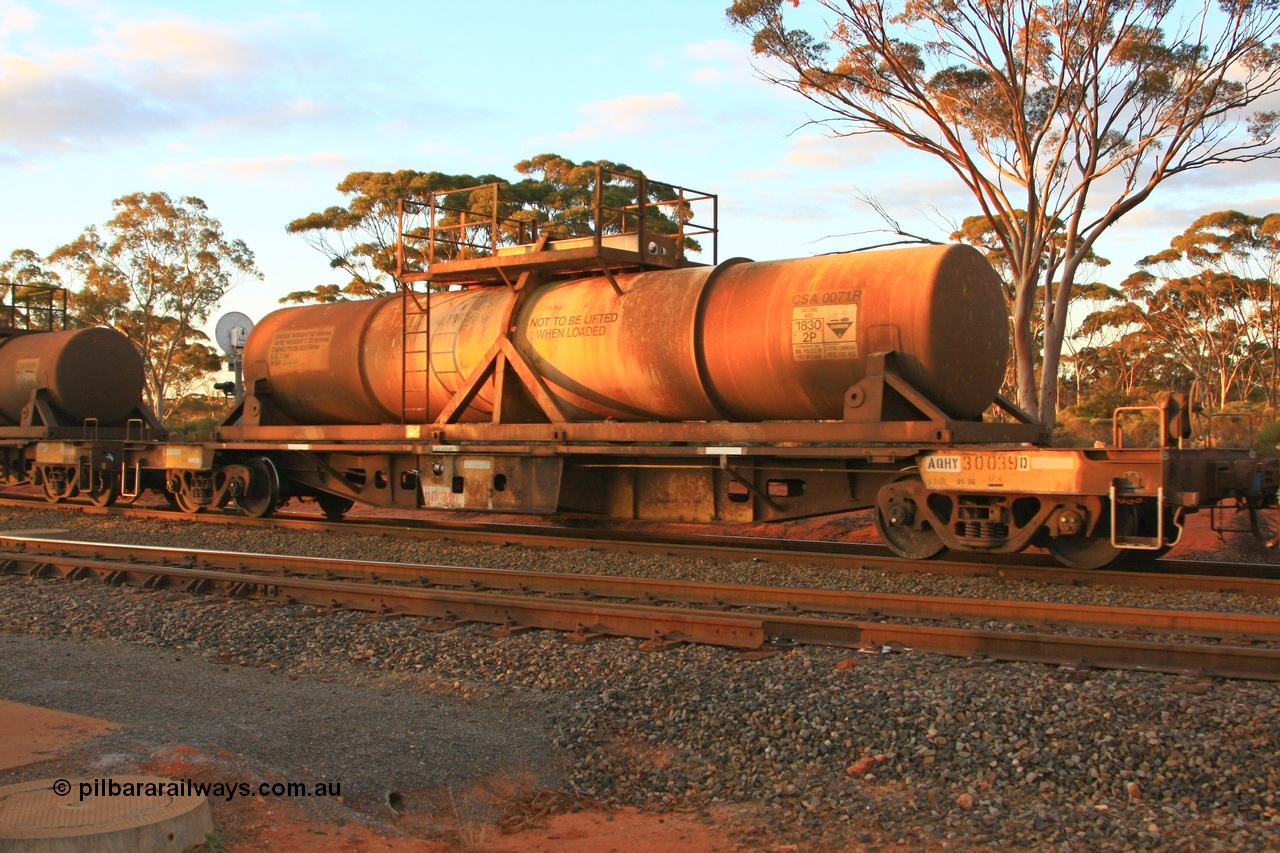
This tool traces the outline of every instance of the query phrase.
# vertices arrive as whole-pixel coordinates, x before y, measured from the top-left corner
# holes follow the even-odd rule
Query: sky
[[[834,138],[810,122],[823,114],[798,96],[763,81],[752,63],[747,37],[725,22],[726,0],[653,0],[641,5],[588,2],[386,0],[373,4],[292,0],[151,3],[96,0],[0,0],[0,258],[21,247],[45,253],[112,217],[112,201],[128,193],[155,190],[203,199],[230,237],[243,239],[254,252],[264,280],[245,282],[226,296],[219,311],[240,311],[260,320],[285,293],[343,281],[320,253],[284,230],[288,221],[345,201],[334,187],[349,171],[398,169],[514,175],[515,162],[549,151],[577,161],[604,158],[642,169],[652,178],[719,195],[720,257],[787,258],[862,247],[893,239],[863,198],[874,197],[909,231],[940,240],[976,208],[966,189],[932,160],[884,137]],[[1230,207],[1257,215],[1280,210],[1280,167],[1274,162],[1197,172],[1168,185],[1105,238],[1098,251],[1114,263],[1103,279],[1117,284],[1138,257],[1159,250],[1199,214]]]

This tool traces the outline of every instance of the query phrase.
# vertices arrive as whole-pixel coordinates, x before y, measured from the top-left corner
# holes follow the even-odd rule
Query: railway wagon
[[[120,464],[129,449],[148,446],[163,434],[142,399],[143,363],[135,347],[121,332],[106,328],[68,328],[65,291],[59,288],[0,283],[0,485],[42,485],[46,497],[53,502],[83,494],[96,504],[114,502],[120,491]],[[136,495],[137,483],[129,484]]]
[[[776,521],[870,508],[888,545],[901,555],[923,559],[946,550],[1004,554],[1040,544],[1069,566],[1103,566],[1124,552],[1157,556],[1177,541],[1187,512],[1239,508],[1253,529],[1257,510],[1275,505],[1280,467],[1247,451],[1192,445],[1185,399],[1172,394],[1154,408],[1161,430],[1155,447],[1127,447],[1120,432],[1108,448],[1052,449],[1040,424],[997,394],[1010,349],[1007,312],[996,273],[974,249],[962,246],[927,246],[759,263],[717,259],[715,223],[696,227],[687,202],[714,196],[669,186],[682,211],[667,229],[654,228],[652,186],[639,176],[632,204],[611,211],[597,192],[593,233],[578,236],[534,235],[498,219],[496,199],[474,210],[449,208],[434,196],[426,203],[427,229],[402,229],[401,256],[417,241],[426,269],[400,269],[401,292],[381,300],[283,309],[262,320],[245,345],[245,401],[219,432],[218,452],[259,453],[270,468],[257,495],[311,495],[334,517],[358,501],[384,507],[588,514],[610,518],[725,523]],[[691,233],[712,242],[711,265],[691,264],[684,253]],[[597,189],[619,177],[599,171]]]
[[[218,454],[207,444],[167,440],[167,434],[143,399],[144,366],[136,346],[120,331],[104,327],[72,328],[68,322],[66,291],[60,288],[0,282],[0,487],[36,486],[53,504],[78,497],[103,508],[119,500],[132,501],[148,490],[164,495],[174,505],[193,511],[204,505],[185,504],[190,494],[176,487],[180,471],[194,465],[217,473],[223,507],[250,494],[251,469],[232,452]]]
[[[1053,449],[1039,423],[998,394],[1009,352],[1008,317],[998,277],[979,252],[964,246],[922,246],[758,263],[717,257],[715,225],[695,227],[690,208],[715,196],[664,185],[678,212],[657,217],[652,181],[623,175],[637,184],[632,202],[610,210],[598,191],[591,234],[537,234],[496,215],[499,187],[473,188],[470,198],[491,191],[495,202],[473,210],[450,208],[435,195],[425,203],[425,229],[402,229],[400,253],[426,262],[398,270],[399,293],[382,299],[282,309],[263,318],[244,344],[244,398],[208,443],[166,442],[160,435],[122,450],[97,491],[100,501],[151,485],[188,513],[231,505],[250,515],[265,515],[290,498],[316,501],[329,517],[339,518],[357,502],[392,509],[474,510],[728,524],[788,520],[869,508],[886,543],[903,557],[926,558],[945,551],[1007,554],[1042,545],[1068,566],[1099,568],[1123,554],[1157,556],[1177,542],[1187,513],[1241,511],[1248,530],[1256,530],[1256,511],[1275,506],[1280,464],[1247,451],[1193,445],[1185,398],[1171,394],[1151,409],[1160,424],[1155,447],[1127,446],[1119,429],[1109,447]],[[685,256],[694,236],[710,245],[711,264],[695,264]],[[73,457],[84,443],[47,441],[45,454]],[[620,178],[600,170],[597,188]]]

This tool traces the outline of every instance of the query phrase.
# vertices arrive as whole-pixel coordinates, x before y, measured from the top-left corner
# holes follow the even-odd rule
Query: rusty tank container
[[[892,348],[903,376],[955,418],[976,418],[992,402],[1003,377],[1009,346],[1006,308],[996,273],[977,251],[963,245],[898,249],[759,263],[736,259],[716,266],[615,275],[618,291],[602,276],[556,282],[536,288],[519,302],[508,287],[480,287],[430,295],[430,359],[419,342],[426,315],[412,310],[404,334],[402,297],[283,309],[266,316],[252,331],[244,355],[247,385],[267,379],[275,406],[300,424],[377,423],[434,420],[489,352],[510,317],[511,340],[570,419],[650,421],[841,419],[845,391],[865,375],[867,355]],[[492,410],[492,386],[489,382],[463,414],[463,420],[484,420]]]
[[[91,328],[10,336],[0,341],[0,418],[10,425],[20,423],[23,409],[30,401],[34,390],[43,389],[54,409],[73,425],[94,417],[103,425],[121,422],[141,403],[145,375],[142,360],[136,348],[122,333],[110,328]]]

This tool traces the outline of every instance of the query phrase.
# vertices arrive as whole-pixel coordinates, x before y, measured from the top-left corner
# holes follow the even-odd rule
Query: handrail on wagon
[[[718,196],[648,179],[645,175],[597,166],[590,204],[575,223],[545,220],[516,197],[509,184],[497,183],[433,191],[425,197],[403,197],[398,204],[398,239],[396,251],[396,277],[398,284],[424,280],[476,283],[508,281],[504,268],[543,266],[579,271],[594,268],[602,258],[618,267],[667,268],[689,265],[689,251],[710,255],[712,264],[718,263]],[[534,257],[533,248],[549,235],[544,247],[556,252]],[[710,240],[709,248],[699,240]]]
[[[68,291],[64,288],[49,284],[19,284],[8,281],[0,281],[0,336],[20,332],[43,332],[68,329],[67,318]]]

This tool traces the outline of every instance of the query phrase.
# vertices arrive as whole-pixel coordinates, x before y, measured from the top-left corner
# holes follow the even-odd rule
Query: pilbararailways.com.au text
[[[77,781],[79,800],[82,801],[89,797],[106,797],[203,796],[231,801],[238,797],[341,797],[341,783],[325,781],[313,782],[261,782],[255,786],[248,782],[222,781],[209,782],[186,779],[118,782],[109,778]],[[51,788],[60,796],[71,795],[72,784],[67,780],[59,778]]]

